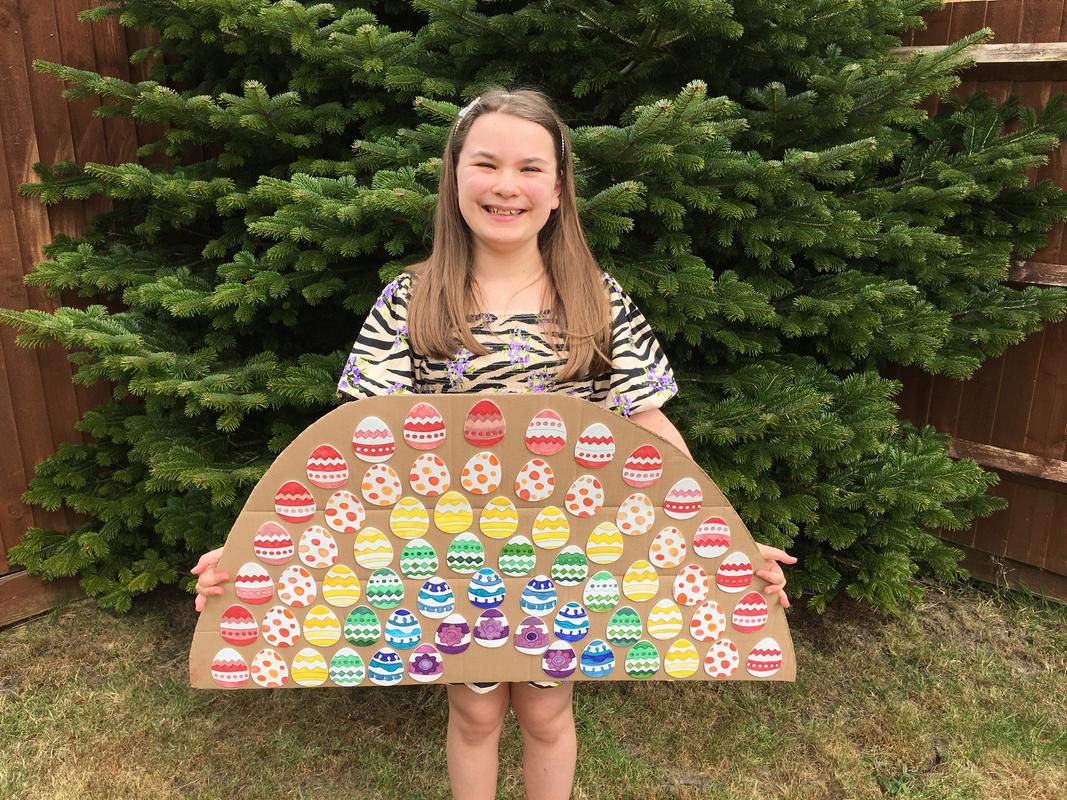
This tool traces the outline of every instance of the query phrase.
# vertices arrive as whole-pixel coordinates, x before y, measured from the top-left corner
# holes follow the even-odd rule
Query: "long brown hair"
[[[542,308],[551,312],[546,323],[552,334],[545,337],[564,361],[555,379],[562,381],[603,374],[610,366],[611,310],[601,270],[584,237],[576,208],[571,152],[562,121],[548,98],[536,89],[507,90],[495,85],[484,91],[453,126],[443,152],[431,255],[407,270],[417,277],[407,311],[408,334],[415,350],[433,358],[449,358],[462,346],[476,356],[490,353],[473,337],[467,317],[478,312],[472,287],[473,243],[471,233],[459,209],[456,164],[471,125],[482,113],[501,112],[542,125],[553,138],[561,188],[559,208],[553,210],[538,236],[538,245],[546,269],[549,291]]]

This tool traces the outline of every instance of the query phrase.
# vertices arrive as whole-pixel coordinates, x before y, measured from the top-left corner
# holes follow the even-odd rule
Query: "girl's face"
[[[557,175],[558,166],[556,146],[550,133],[542,125],[499,112],[491,112],[478,117],[471,126],[457,161],[457,183],[459,207],[477,245],[499,250],[518,250],[537,240],[538,233],[546,223],[552,210],[559,207],[562,184]],[[493,209],[520,212],[513,215],[492,213]]]

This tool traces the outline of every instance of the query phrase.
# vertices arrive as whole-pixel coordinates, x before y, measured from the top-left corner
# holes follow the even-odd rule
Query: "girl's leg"
[[[498,745],[503,722],[509,704],[509,684],[503,683],[486,694],[479,694],[461,684],[448,685],[449,714],[446,750],[449,777],[453,799],[458,800],[492,800],[496,793],[498,762]]]
[[[555,688],[540,688],[524,683],[512,683],[511,688],[511,702],[521,728],[524,745],[523,760],[524,783],[528,800],[566,800],[570,797],[575,768],[577,745],[572,709],[573,683],[567,683]]]

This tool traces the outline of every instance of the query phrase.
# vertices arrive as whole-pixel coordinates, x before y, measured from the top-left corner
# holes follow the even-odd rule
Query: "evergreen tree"
[[[22,189],[47,204],[104,194],[116,202],[80,239],[57,238],[27,282],[123,305],[1,313],[28,347],[58,341],[70,350],[78,382],[111,381],[115,398],[79,421],[88,443],[64,445],[40,466],[25,499],[45,508],[71,507],[92,519],[73,533],[31,529],[10,556],[40,576],[75,575],[105,606],[126,610],[136,595],[181,579],[193,555],[219,544],[260,475],[293,437],[337,402],[333,389],[356,331],[383,283],[427,253],[441,149],[459,107],[488,83],[538,85],[557,100],[573,137],[579,205],[590,245],[656,327],[678,374],[681,394],[665,409],[759,540],[789,548],[802,559],[789,587],[822,607],[842,591],[889,611],[916,597],[915,573],[956,576],[958,555],[935,536],[937,527],[962,528],[1000,502],[983,493],[996,476],[947,455],[945,436],[899,422],[894,401],[899,385],[878,375],[885,364],[911,364],[958,379],[1067,310],[1064,292],[1005,285],[1010,258],[1031,255],[1067,209],[1064,193],[1048,183],[1028,187],[1025,171],[1043,163],[1067,131],[1067,114],[1058,100],[1040,113],[978,97],[929,119],[916,103],[951,91],[979,32],[935,55],[896,60],[889,52],[935,0],[791,0],[475,3],[469,0],[302,3],[291,0],[116,0],[81,17],[158,29],[161,40],[133,57],[152,60],[150,80],[135,84],[48,62],[35,67],[67,83],[67,97],[101,96],[99,113],[164,123],[164,133],[139,153],[165,155],[164,165],[39,164],[39,181]]]

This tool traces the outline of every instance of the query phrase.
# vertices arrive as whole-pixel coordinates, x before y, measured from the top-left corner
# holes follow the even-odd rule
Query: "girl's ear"
[[[562,179],[557,179],[554,190],[554,194],[553,198],[552,209],[555,210],[559,208],[560,204],[560,199],[562,187]]]

